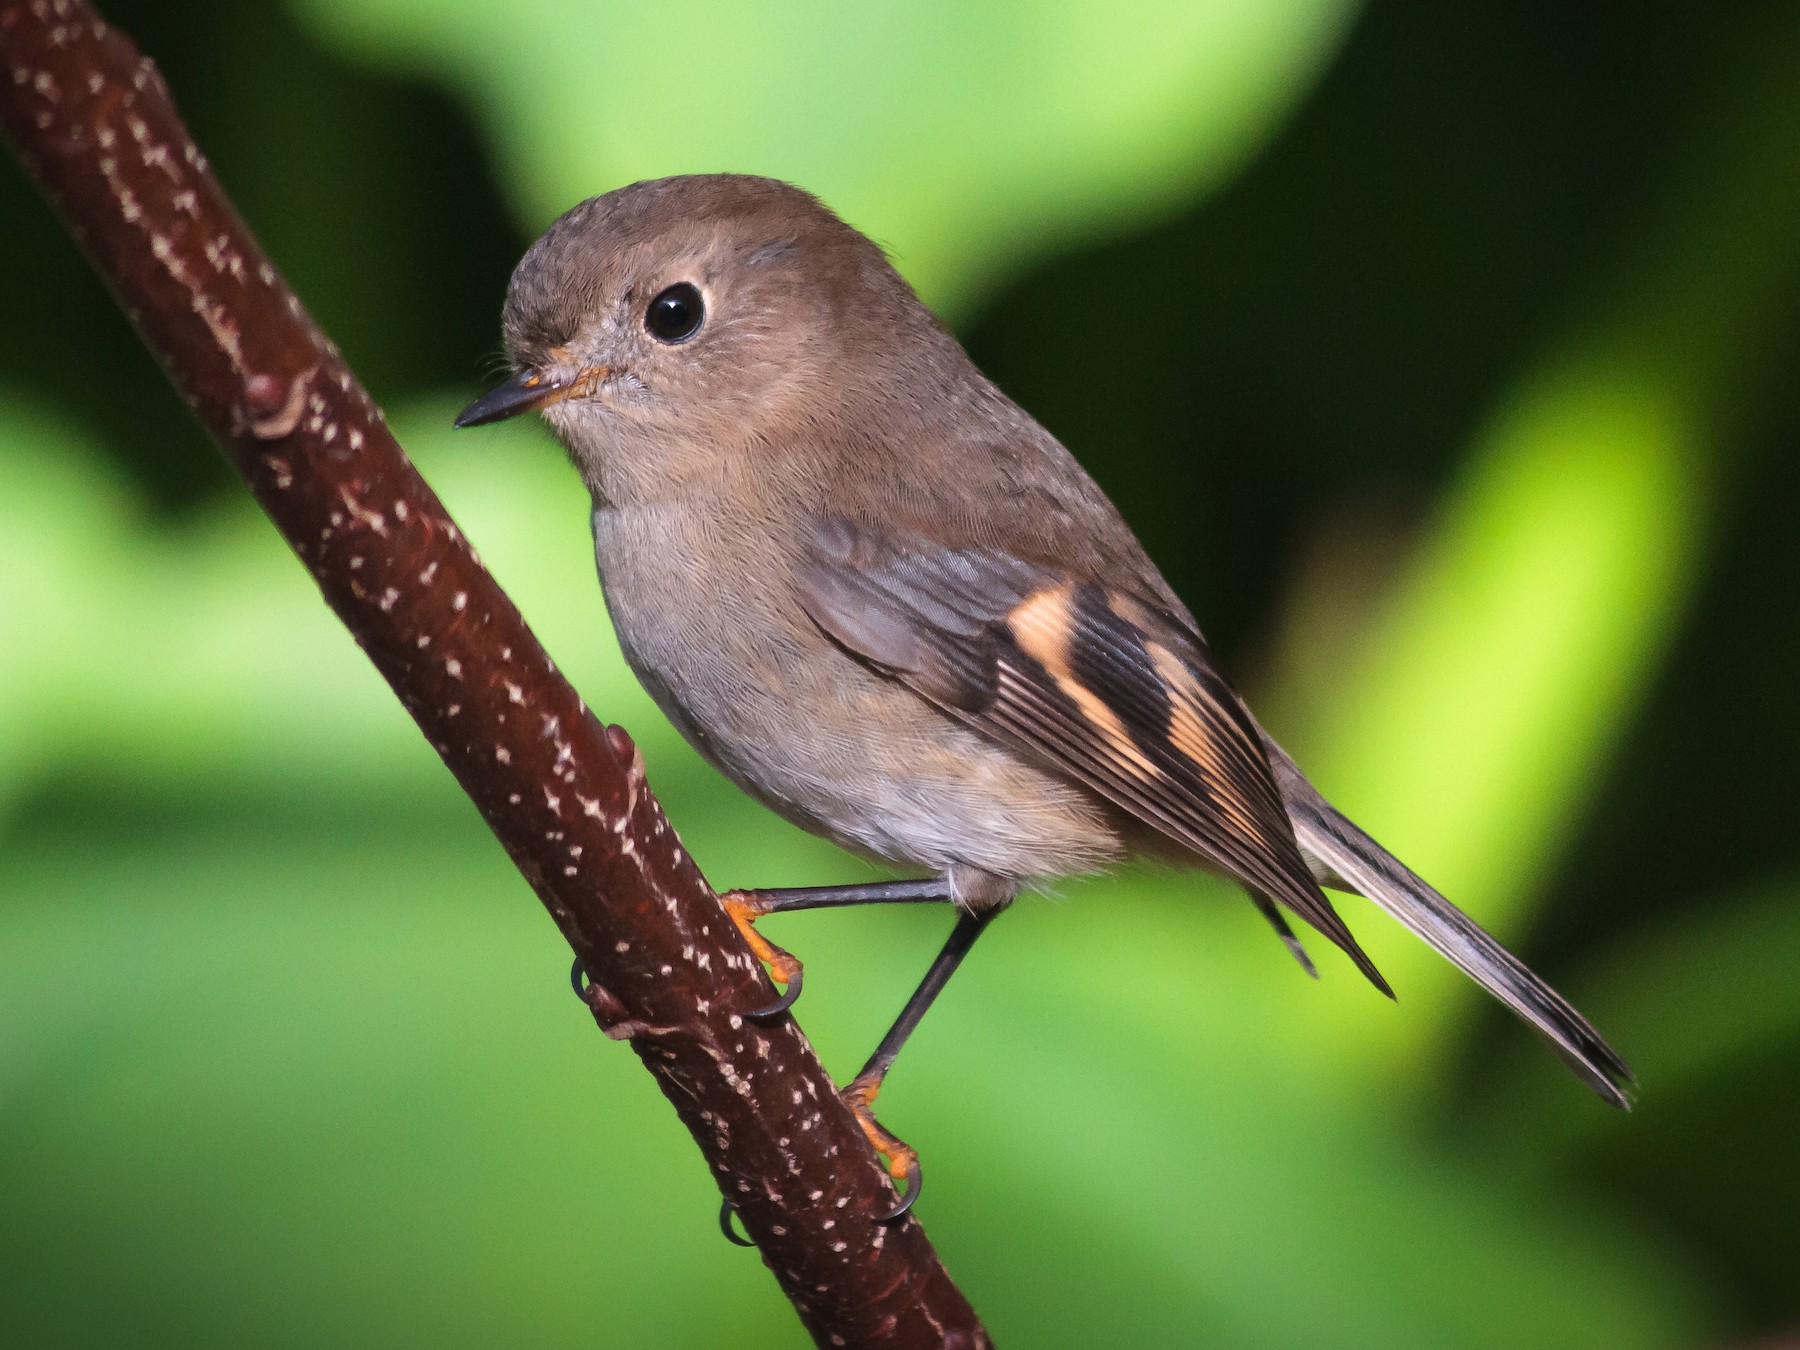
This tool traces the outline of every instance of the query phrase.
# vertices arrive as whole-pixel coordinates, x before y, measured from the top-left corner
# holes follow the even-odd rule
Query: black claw
[[[777,1000],[773,1003],[748,1014],[750,1020],[760,1022],[774,1020],[787,1012],[800,995],[803,982],[803,972],[797,971]]]
[[[720,1227],[724,1237],[734,1245],[742,1247],[755,1247],[755,1242],[746,1237],[740,1237],[734,1228],[733,1219],[736,1212],[730,1200],[726,1199],[722,1203],[719,1219]]]
[[[576,997],[585,1004],[591,1005],[589,997],[589,986],[587,973],[579,957],[573,961],[571,969],[571,986]]]
[[[916,1204],[922,1190],[922,1168],[915,1154],[908,1164],[905,1178],[907,1190],[895,1209],[888,1213],[877,1218],[876,1222],[883,1225],[892,1225],[904,1220]]]

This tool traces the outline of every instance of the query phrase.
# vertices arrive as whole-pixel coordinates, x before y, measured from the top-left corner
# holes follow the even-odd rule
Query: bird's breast
[[[795,823],[862,853],[935,871],[958,861],[1012,877],[1065,875],[1093,869],[1116,858],[1120,844],[1106,812],[1081,790],[1034,767],[852,658],[821,632],[801,607],[793,581],[797,558],[766,524],[758,531],[694,501],[656,505],[602,506],[594,512],[596,557],[608,607],[624,656],[653,699],[695,748],[733,781]]]

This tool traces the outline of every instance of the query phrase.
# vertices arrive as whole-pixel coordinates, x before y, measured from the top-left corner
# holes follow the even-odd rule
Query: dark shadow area
[[[498,316],[507,278],[525,244],[505,213],[484,148],[464,111],[436,89],[362,72],[316,46],[279,5],[119,0],[103,9],[159,63],[192,130],[262,243],[379,401],[423,389],[476,384],[499,349]],[[0,250],[31,265],[12,268],[0,305],[0,363],[13,381],[76,418],[133,475],[156,510],[178,512],[211,493],[236,490],[228,472],[111,301],[22,174],[0,174]]]

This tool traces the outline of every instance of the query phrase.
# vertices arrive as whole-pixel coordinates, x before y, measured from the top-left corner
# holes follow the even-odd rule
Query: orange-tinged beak
[[[548,375],[532,370],[522,371],[474,400],[458,414],[453,424],[457,429],[494,423],[531,410],[541,409],[592,387],[607,373],[604,369],[591,369],[562,375]]]

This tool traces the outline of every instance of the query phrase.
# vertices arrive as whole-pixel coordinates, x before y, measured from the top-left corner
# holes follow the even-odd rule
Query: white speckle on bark
[[[382,513],[365,509],[351,494],[351,488],[347,485],[339,489],[339,497],[350,517],[380,536],[385,537],[387,532],[386,519]]]

